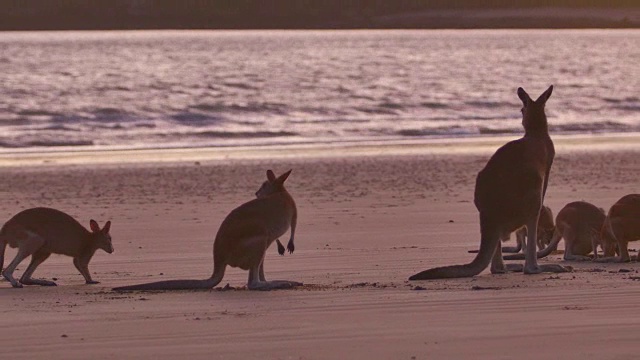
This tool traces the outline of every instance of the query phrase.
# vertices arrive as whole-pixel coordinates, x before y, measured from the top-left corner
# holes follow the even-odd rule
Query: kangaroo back
[[[69,215],[61,211],[55,209],[42,207],[24,210],[13,217],[5,224],[2,230],[3,233],[17,233],[21,231],[26,231],[36,234],[46,240],[45,244],[42,250],[53,253],[62,254],[74,257],[79,256],[89,239],[90,232],[82,226],[79,222]],[[19,237],[15,240],[9,240],[9,245],[17,246],[14,242],[19,241]]]

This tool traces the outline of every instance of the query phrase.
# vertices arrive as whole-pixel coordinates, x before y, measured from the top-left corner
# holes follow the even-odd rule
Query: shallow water
[[[350,141],[376,141],[521,133],[517,86],[522,86],[535,98],[552,83],[556,87],[547,108],[552,133],[640,132],[640,30],[452,30],[388,31],[184,31],[0,32],[0,148],[68,146],[134,148],[145,147],[244,146],[295,143],[323,144]]]

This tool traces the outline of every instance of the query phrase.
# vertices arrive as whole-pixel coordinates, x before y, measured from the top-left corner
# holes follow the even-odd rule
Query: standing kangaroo
[[[607,215],[602,231],[604,238],[617,245],[620,257],[608,257],[598,260],[606,262],[616,261],[617,262],[628,262],[631,260],[628,249],[628,242],[633,241],[640,240],[640,194],[630,194],[624,196],[615,203],[610,209]],[[635,260],[640,261],[640,255],[638,255]]]
[[[287,248],[290,252],[294,252],[294,238],[297,221],[297,210],[294,200],[284,187],[284,183],[290,174],[291,170],[276,178],[272,170],[267,170],[267,179],[256,193],[257,198],[243,204],[231,211],[223,221],[216,235],[213,247],[213,274],[209,279],[201,280],[169,280],[114,288],[115,291],[140,290],[170,290],[203,289],[213,288],[222,281],[227,265],[249,271],[248,288],[252,290],[266,290],[288,288],[302,285],[302,283],[282,280],[266,281],[264,274],[264,259],[267,248],[279,237],[286,233],[291,227],[290,238]]]
[[[541,258],[549,255],[552,251],[556,250],[560,240],[564,238],[565,243],[564,260],[592,260],[588,255],[593,252],[593,258],[597,259],[598,256],[597,251],[598,245],[602,248],[605,256],[613,256],[615,253],[615,244],[601,236],[601,230],[605,221],[605,217],[604,210],[584,201],[576,201],[568,204],[561,209],[556,218],[556,227],[550,242],[547,247],[537,253],[537,257]],[[515,254],[502,257],[506,260],[524,259],[524,254]]]
[[[510,142],[498,149],[478,175],[476,181],[474,201],[480,216],[481,238],[479,252],[470,264],[440,267],[426,270],[411,276],[409,280],[414,280],[471,277],[480,273],[491,263],[491,272],[495,274],[507,271],[502,259],[501,238],[523,226],[527,227],[527,242],[526,257],[523,271],[526,275],[544,272],[564,272],[568,270],[559,265],[538,265],[536,255],[537,225],[548,183],[549,172],[555,155],[554,145],[548,133],[547,119],[545,113],[545,105],[553,90],[552,85],[534,102],[522,88],[518,88],[517,94],[523,103],[522,113],[523,117],[522,124],[526,133],[522,138]]]
[[[17,254],[12,262],[2,271],[2,275],[16,288],[29,285],[56,286],[56,282],[31,278],[36,268],[53,253],[71,256],[75,266],[85,279],[87,285],[100,283],[92,279],[87,266],[97,249],[102,249],[110,254],[114,251],[109,233],[111,222],[107,221],[105,225],[101,230],[96,221],[90,220],[91,232],[86,229],[77,221],[69,215],[59,210],[43,207],[27,209],[17,214],[6,223],[0,231],[0,270],[4,263],[4,255],[7,243],[11,248],[18,248]],[[23,274],[19,282],[13,278],[13,273],[20,262],[30,255],[32,256],[31,262]]]

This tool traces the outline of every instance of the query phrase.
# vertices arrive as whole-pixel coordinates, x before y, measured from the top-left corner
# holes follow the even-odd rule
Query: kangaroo
[[[294,200],[284,187],[284,183],[290,174],[291,170],[276,178],[272,170],[267,170],[267,179],[256,193],[257,198],[243,204],[231,211],[223,221],[216,235],[213,246],[213,273],[210,278],[203,280],[169,280],[114,288],[115,291],[144,290],[168,290],[209,289],[214,287],[222,281],[227,265],[249,271],[248,286],[249,290],[266,290],[288,288],[303,285],[298,282],[281,280],[267,281],[264,274],[264,259],[267,248],[290,228],[290,237],[287,247],[290,252],[294,251],[294,239],[297,221],[297,209]]]
[[[564,237],[565,243],[565,251],[563,256],[564,260],[592,260],[588,255],[593,251],[593,258],[597,260],[598,256],[597,248],[600,246],[604,252],[604,256],[611,256],[615,255],[615,244],[601,236],[601,230],[605,221],[605,217],[604,210],[584,201],[576,201],[568,204],[560,210],[556,218],[556,226],[550,243],[542,250],[537,252],[537,257],[541,258],[549,255],[552,251],[556,250],[560,240]],[[524,259],[524,254],[515,254],[502,257],[506,260]]]
[[[602,229],[603,238],[607,239],[612,244],[617,245],[620,256],[616,257],[606,257],[598,260],[604,262],[627,262],[631,261],[628,249],[628,242],[633,241],[640,240],[640,194],[630,194],[624,196],[615,203],[609,210]],[[635,260],[640,261],[640,252]]]
[[[542,250],[550,243],[555,227],[552,209],[543,205],[540,212],[540,216],[538,222],[538,237],[536,243],[538,249]],[[526,242],[527,230],[525,225],[516,231],[517,245],[514,252],[517,253],[521,250],[526,253]],[[503,248],[503,252],[509,252],[507,248]]]
[[[88,267],[90,261],[97,249],[101,249],[110,254],[114,251],[111,238],[109,233],[111,222],[107,221],[105,225],[101,230],[96,220],[90,220],[91,233],[70,215],[56,209],[39,207],[25,210],[12,217],[0,230],[0,270],[4,264],[4,255],[7,243],[11,248],[19,248],[14,260],[2,272],[3,277],[9,281],[14,288],[20,288],[24,285],[56,286],[56,282],[31,278],[37,267],[49,257],[52,253],[65,255],[73,257],[73,263],[85,280],[86,284],[96,284],[100,282],[92,280]],[[30,255],[32,256],[30,263],[19,281],[13,278],[13,273],[20,262]]]
[[[538,249],[542,250],[549,244],[555,227],[554,223],[553,214],[549,207],[543,205],[540,212],[540,216],[538,222],[538,236],[537,243]],[[521,250],[526,252],[526,238],[527,230],[525,225],[515,231],[516,237],[516,247],[502,247],[502,253],[519,253]],[[510,234],[506,234],[501,240],[505,242],[510,240]],[[468,253],[478,253],[479,250],[469,250]]]
[[[536,255],[537,224],[547,187],[550,169],[552,165],[555,153],[554,146],[548,132],[547,119],[545,113],[545,105],[553,90],[551,85],[537,100],[533,101],[523,88],[518,88],[517,94],[523,103],[522,112],[523,116],[522,123],[525,133],[522,138],[509,142],[497,150],[477,176],[474,198],[474,203],[479,212],[481,236],[479,252],[470,264],[439,267],[426,270],[411,276],[409,280],[435,279],[469,277],[479,274],[491,263],[491,274],[508,272],[502,259],[501,238],[523,226],[527,227],[527,245],[525,263],[522,269],[525,274],[534,274],[544,272],[564,272],[569,270],[559,265],[538,265]]]

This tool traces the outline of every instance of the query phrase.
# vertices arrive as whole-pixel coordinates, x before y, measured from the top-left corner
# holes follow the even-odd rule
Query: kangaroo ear
[[[108,234],[110,229],[111,223],[111,221],[107,221],[105,225],[102,230],[102,231],[104,234]]]
[[[524,106],[527,106],[529,102],[533,102],[532,101],[530,97],[525,90],[521,87],[519,87],[517,91],[518,96],[521,100],[522,101]]]
[[[273,182],[276,178],[276,177],[272,170],[267,170],[267,179],[271,182]]]
[[[540,97],[535,101],[537,102],[546,103],[547,99],[548,100],[552,93],[553,89],[553,85],[551,85],[544,93],[540,95]]]
[[[95,233],[100,231],[100,228],[98,224],[95,220],[91,219],[90,222],[90,227],[92,231],[93,232]]]
[[[289,176],[292,171],[292,169],[283,174],[279,177],[278,176],[277,182],[281,184],[283,184],[285,181]]]

